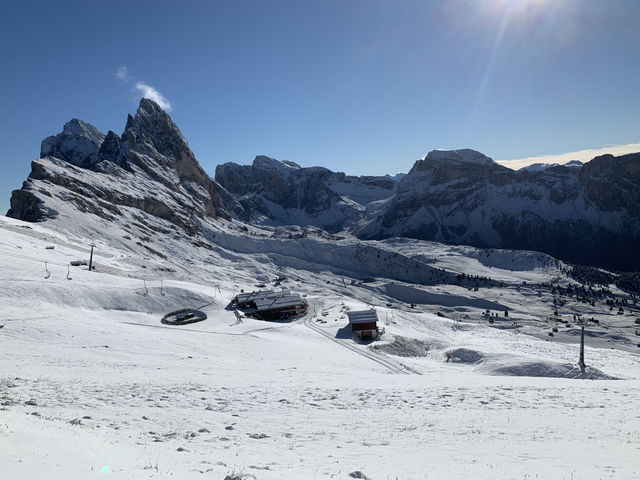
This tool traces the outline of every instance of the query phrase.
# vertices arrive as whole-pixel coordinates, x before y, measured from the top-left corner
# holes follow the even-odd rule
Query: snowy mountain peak
[[[433,150],[428,153],[424,160],[427,161],[435,161],[439,162],[446,161],[450,161],[462,163],[467,163],[487,165],[495,162],[493,160],[480,152],[470,149],[460,149],[458,150]]]
[[[535,164],[528,165],[518,169],[517,171],[537,172],[541,172],[549,168],[559,166],[559,164],[557,163],[533,163]]]
[[[101,138],[104,138],[104,134],[91,124],[82,120],[75,118],[73,118],[63,126],[63,133],[71,134],[75,135],[82,136],[89,138],[97,142],[99,142]]]
[[[131,140],[131,134],[133,134],[134,143],[145,143],[152,147],[159,153],[169,155],[175,155],[188,148],[187,142],[179,129],[166,112],[156,103],[149,99],[143,98],[140,102],[138,110],[133,118],[129,117],[122,138],[125,140]]]
[[[128,116],[124,134],[120,137],[112,130],[105,135],[88,123],[75,119],[67,123],[62,132],[43,141],[41,158],[32,163],[32,170],[22,189],[12,192],[11,207],[7,215],[23,220],[38,221],[61,218],[62,222],[72,222],[74,217],[83,213],[97,216],[108,222],[122,222],[127,225],[150,225],[162,220],[190,236],[199,230],[198,223],[205,217],[230,219],[221,198],[228,195],[201,167],[178,128],[166,112],[151,100],[142,99],[135,116]],[[165,223],[159,230],[169,232]]]
[[[391,180],[395,182],[399,182],[400,180],[406,176],[406,173],[400,172],[399,173],[393,174],[385,174],[383,178]]]
[[[564,166],[569,167],[581,167],[585,164],[581,161],[577,160],[573,160],[564,164]]]
[[[288,170],[295,169],[297,170],[301,168],[301,166],[294,162],[286,160],[282,161],[263,155],[259,155],[255,157],[253,162],[253,166],[257,168],[268,169],[276,169],[280,171],[286,172]]]
[[[62,132],[54,136],[47,137],[42,141],[40,157],[46,157],[50,156],[58,158],[80,167],[87,168],[95,162],[97,153],[101,144],[105,140],[105,135],[92,125],[79,119],[74,118],[65,124]]]

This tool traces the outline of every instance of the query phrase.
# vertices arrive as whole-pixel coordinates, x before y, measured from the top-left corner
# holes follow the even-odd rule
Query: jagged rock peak
[[[118,165],[124,168],[128,168],[126,158],[121,150],[121,143],[120,138],[114,131],[109,130],[97,154],[98,161],[108,161]]]
[[[424,161],[435,161],[439,162],[446,161],[452,161],[462,163],[467,163],[488,165],[495,162],[493,160],[480,152],[470,149],[461,149],[457,150],[431,150],[424,159]]]
[[[266,156],[262,155],[257,155],[253,162],[253,167],[263,168],[284,170],[289,169],[301,169],[301,166],[294,162],[286,160],[282,161]]]
[[[91,124],[82,120],[75,118],[73,118],[63,126],[63,133],[72,134],[89,138],[93,139],[98,142],[105,136],[101,131]]]
[[[188,147],[187,142],[179,129],[168,114],[155,102],[146,98],[141,98],[135,117],[128,116],[125,131],[122,136],[122,140],[129,142],[129,147],[133,147],[136,143],[146,143],[152,146],[161,154],[176,155]]]
[[[197,221],[206,217],[231,219],[220,196],[229,196],[200,166],[179,129],[167,114],[154,101],[142,99],[135,116],[128,116],[126,129],[121,138],[111,130],[106,136],[90,124],[74,119],[66,124],[62,132],[43,141],[41,158],[33,162],[31,173],[21,189],[12,192],[10,216],[29,221],[56,219],[61,210],[68,214],[90,213],[112,221],[116,220],[113,214],[123,215],[122,207],[139,211],[135,215],[143,214],[169,221],[190,235],[198,230]]]
[[[104,134],[91,124],[75,118],[65,124],[62,132],[56,135],[45,138],[41,144],[41,148],[40,157],[52,156],[66,161],[74,165],[86,168],[90,167],[95,162],[98,151],[105,138]]]

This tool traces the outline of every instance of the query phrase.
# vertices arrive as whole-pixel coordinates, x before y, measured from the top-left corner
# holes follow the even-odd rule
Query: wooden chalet
[[[373,339],[378,337],[383,332],[377,327],[378,318],[377,313],[373,308],[368,310],[347,312],[349,319],[349,323],[351,326],[354,335],[361,339]]]

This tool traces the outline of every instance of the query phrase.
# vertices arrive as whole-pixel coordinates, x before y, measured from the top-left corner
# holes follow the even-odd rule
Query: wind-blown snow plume
[[[147,98],[155,102],[163,109],[167,111],[171,111],[171,105],[169,101],[158,90],[151,86],[143,82],[140,81],[135,83],[134,91],[140,93],[143,98]]]
[[[170,101],[155,88],[144,81],[135,79],[129,72],[127,67],[123,65],[116,70],[115,75],[118,80],[125,84],[135,83],[132,89],[139,97],[146,98],[155,101],[163,110],[170,111],[172,107]]]

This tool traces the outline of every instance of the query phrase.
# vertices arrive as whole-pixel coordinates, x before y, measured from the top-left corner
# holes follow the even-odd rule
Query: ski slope
[[[308,479],[335,478],[406,479],[587,479],[640,478],[640,358],[629,342],[586,344],[587,379],[576,378],[577,342],[548,337],[538,323],[549,311],[548,296],[516,284],[562,278],[556,264],[522,252],[495,251],[495,264],[459,247],[397,241],[370,245],[409,258],[438,252],[438,268],[459,266],[485,276],[492,267],[504,286],[476,291],[452,285],[420,285],[382,276],[363,284],[337,256],[323,269],[318,258],[348,249],[316,239],[317,258],[287,257],[287,247],[271,254],[269,244],[237,236],[234,251],[230,229],[220,247],[200,258],[194,249],[182,254],[177,247],[161,262],[106,240],[94,252],[95,271],[67,266],[70,260],[88,258],[90,240],[0,216],[0,352],[0,469],[3,478],[183,478]],[[234,294],[286,275],[284,286],[307,296],[309,315],[291,322],[266,322],[245,318],[240,324],[227,306]],[[386,335],[372,344],[359,344],[349,337],[346,309],[361,309],[375,305]],[[524,322],[524,328],[500,329],[481,321],[482,308],[474,301],[492,301],[510,311],[510,320]],[[180,327],[160,324],[162,314],[184,307],[201,308],[209,319]],[[425,301],[412,308],[394,294],[400,292]],[[631,312],[616,321],[632,321]]]

